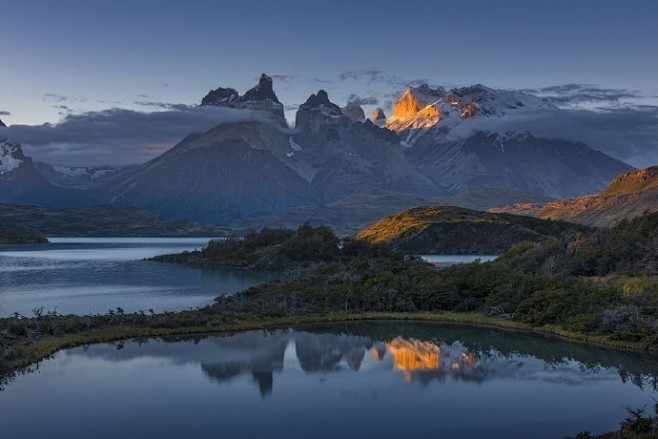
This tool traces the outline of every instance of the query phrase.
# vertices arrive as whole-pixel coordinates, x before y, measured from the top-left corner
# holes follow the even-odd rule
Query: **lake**
[[[46,312],[56,309],[58,313],[67,314],[105,313],[110,309],[122,308],[128,312],[152,309],[156,312],[189,309],[209,304],[220,294],[240,291],[252,285],[272,279],[274,274],[241,270],[213,271],[143,260],[158,255],[203,248],[210,238],[50,238],[51,244],[11,245],[0,246],[0,317],[5,317],[17,312],[32,317],[32,309],[43,307]]]
[[[404,322],[354,322],[235,334],[141,340],[94,345],[62,351],[8,384],[0,394],[0,413],[3,437],[39,438],[44,437],[198,438],[203,437],[346,438],[440,437],[481,438],[560,438],[586,430],[596,433],[617,429],[620,421],[627,415],[622,405],[652,407],[658,366],[655,359],[641,354],[618,352],[531,334],[456,325]]]

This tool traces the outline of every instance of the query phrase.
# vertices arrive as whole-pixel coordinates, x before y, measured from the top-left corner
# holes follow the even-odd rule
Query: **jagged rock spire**
[[[231,88],[224,88],[220,87],[211,91],[201,100],[201,105],[212,105],[219,106],[233,102],[237,102],[239,98],[239,94],[235,89]]]
[[[342,114],[347,117],[354,122],[365,122],[365,114],[362,108],[358,103],[351,102],[341,109]]]
[[[240,101],[246,102],[247,101],[263,101],[268,99],[276,103],[280,103],[276,95],[273,90],[273,81],[271,77],[263,73],[260,78],[259,82],[256,86],[249,90],[241,97],[240,96]]]
[[[281,120],[282,124],[286,125],[282,104],[278,99],[273,89],[273,82],[271,77],[263,73],[261,76],[257,85],[250,89],[241,96],[234,88],[224,88],[220,87],[209,92],[202,100],[201,105],[209,105],[241,109],[248,109],[262,111],[266,111],[276,114]]]
[[[386,121],[386,117],[384,112],[381,108],[377,107],[372,112],[369,119],[372,123],[377,124],[381,122],[385,122]]]

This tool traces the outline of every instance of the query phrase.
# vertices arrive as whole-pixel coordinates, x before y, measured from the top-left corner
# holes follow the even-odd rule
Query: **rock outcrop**
[[[386,117],[384,112],[381,108],[377,107],[372,112],[369,119],[372,123],[380,127],[385,125],[386,121]]]
[[[348,117],[351,121],[356,122],[365,122],[365,114],[362,108],[359,104],[355,103],[348,103],[345,107],[341,108],[341,111],[344,116]]]
[[[220,87],[209,92],[201,101],[201,105],[207,105],[222,106],[232,108],[247,109],[272,112],[282,120],[285,120],[283,106],[277,97],[273,89],[273,79],[264,73],[261,76],[257,85],[250,89],[241,96],[234,88],[224,88]]]

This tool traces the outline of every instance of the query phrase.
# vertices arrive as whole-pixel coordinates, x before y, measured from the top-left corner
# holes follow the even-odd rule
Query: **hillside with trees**
[[[525,241],[540,242],[552,237],[556,237],[572,229],[586,234],[589,230],[586,226],[576,225],[562,221],[552,221],[516,215],[491,213],[451,206],[432,205],[411,208],[385,218],[356,234],[357,239],[377,244],[385,244],[398,251],[415,254],[500,254],[514,244]]]
[[[324,261],[303,276],[284,276],[269,284],[255,287],[233,296],[219,297],[217,309],[277,316],[340,312],[407,312],[430,311],[474,312],[540,327],[551,325],[569,331],[605,336],[615,340],[633,341],[655,346],[658,339],[658,212],[621,223],[612,229],[603,229],[589,232],[569,230],[557,238],[549,238],[541,242],[525,242],[514,245],[493,262],[464,264],[438,269],[418,259],[393,251],[372,251],[364,241],[347,257]]]

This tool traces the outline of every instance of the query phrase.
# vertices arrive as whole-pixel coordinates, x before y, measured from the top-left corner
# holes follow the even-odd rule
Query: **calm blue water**
[[[424,260],[431,263],[443,265],[451,265],[461,263],[469,263],[478,260],[481,262],[488,262],[496,259],[498,257],[494,255],[421,255],[420,257]]]
[[[58,313],[69,314],[105,313],[110,309],[121,307],[128,312],[152,309],[156,311],[189,309],[209,304],[219,294],[240,291],[252,285],[272,278],[272,274],[248,272],[240,270],[226,271],[210,271],[142,260],[158,255],[202,248],[208,243],[209,238],[50,238],[51,244],[0,246],[0,317],[18,312],[31,317],[33,308],[43,307],[46,312],[56,308]]]
[[[595,348],[537,336],[487,329],[423,323],[381,323],[371,322],[304,327],[296,330],[257,331],[228,336],[205,336],[96,345],[62,351],[30,373],[20,376],[0,391],[0,418],[3,438],[78,437],[111,438],[190,438],[213,437],[336,438],[458,437],[463,438],[560,438],[586,430],[595,433],[613,430],[626,415],[622,405],[652,405],[657,365],[653,358]]]

